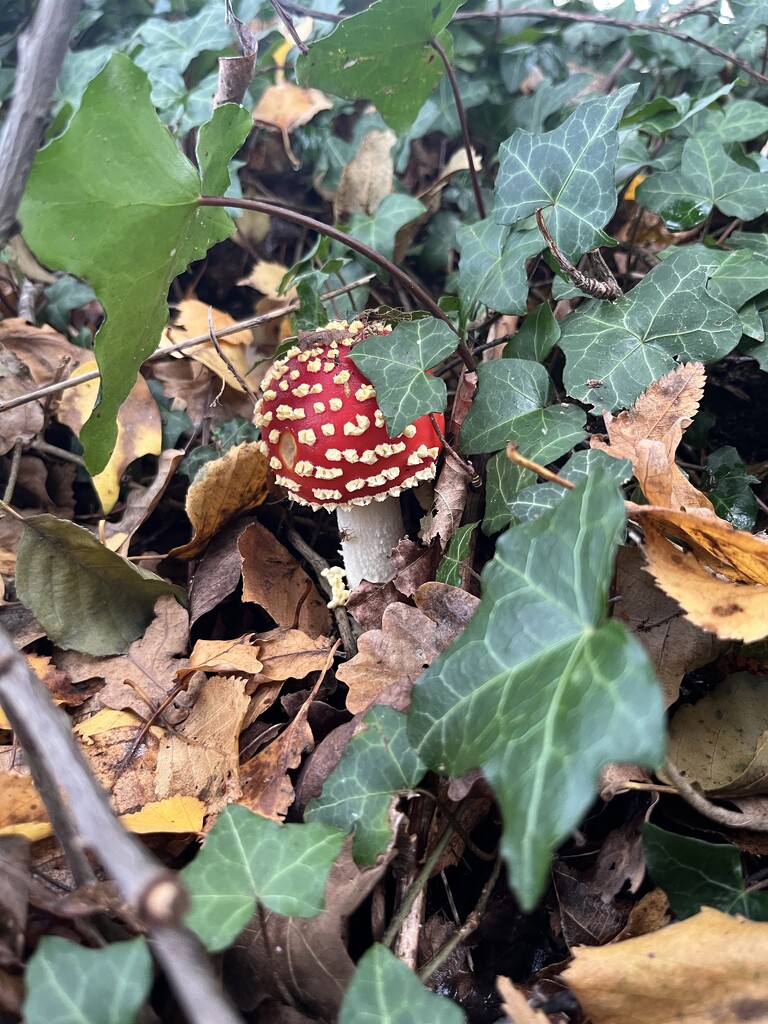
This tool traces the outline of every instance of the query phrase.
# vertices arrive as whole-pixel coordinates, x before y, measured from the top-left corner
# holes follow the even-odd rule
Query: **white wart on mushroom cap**
[[[308,349],[294,348],[275,364],[262,380],[262,396],[256,408],[256,418],[277,482],[288,490],[293,499],[314,509],[337,510],[349,584],[355,587],[358,570],[350,567],[347,540],[359,549],[363,564],[362,577],[378,583],[392,576],[388,555],[404,534],[398,503],[386,501],[434,476],[442,444],[428,415],[420,418],[395,438],[389,437],[374,388],[348,356],[353,345],[367,336],[390,334],[390,325],[335,321],[321,330],[328,335]],[[360,510],[381,503],[382,507],[360,516]],[[384,565],[376,553],[384,549]]]

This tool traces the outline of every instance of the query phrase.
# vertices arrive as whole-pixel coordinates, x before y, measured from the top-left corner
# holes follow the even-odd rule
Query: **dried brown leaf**
[[[239,537],[248,524],[248,519],[239,519],[226,527],[215,536],[198,563],[189,591],[189,610],[191,627],[203,615],[212,610],[235,590],[241,578],[242,557],[238,548],[237,543]]]
[[[256,389],[261,375],[248,376],[254,364],[254,353],[249,350],[253,340],[251,330],[243,330],[218,339],[219,347],[226,358],[222,359],[212,342],[205,342],[173,355],[179,359],[192,359],[209,368],[226,384],[237,392],[243,393],[242,386],[226,363],[231,363],[241,377]],[[161,349],[193,337],[203,337],[209,334],[209,310],[215,331],[233,326],[237,322],[226,313],[196,299],[184,299],[178,306],[178,315],[173,323],[164,331],[160,344]]]
[[[41,430],[44,424],[43,408],[39,402],[31,401],[0,414],[0,456],[12,450],[18,439],[27,443]],[[35,386],[28,368],[11,352],[0,347],[0,386],[4,400],[25,397]]]
[[[261,673],[263,667],[259,657],[259,646],[253,642],[255,634],[249,633],[236,638],[225,640],[197,640],[189,659],[184,668],[179,671],[179,676],[183,678],[195,671],[228,675],[235,674],[250,678]]]
[[[380,203],[393,189],[394,164],[391,151],[398,137],[389,129],[372,129],[364,137],[354,158],[343,168],[334,202],[334,220],[341,223],[354,213],[374,215]]]
[[[638,398],[632,408],[614,417],[610,412],[603,414],[610,444],[596,437],[592,437],[591,446],[617,458],[626,458],[632,462],[634,475],[649,503],[676,510],[697,508],[713,511],[711,504],[704,494],[692,485],[675,464],[675,454],[685,428],[690,424],[698,409],[705,382],[704,366],[697,362],[680,366],[649,386]]]
[[[549,1018],[542,1011],[533,1009],[529,1004],[523,992],[507,978],[500,976],[496,979],[496,987],[502,999],[502,1008],[514,1024],[549,1024]]]
[[[262,607],[279,626],[289,627],[294,624],[297,608],[302,600],[298,621],[299,628],[316,637],[331,631],[331,618],[326,604],[304,569],[288,550],[279,543],[272,532],[259,523],[253,522],[239,536],[237,546],[242,557],[243,601],[256,603]]]
[[[290,629],[278,628],[268,632],[253,635],[259,646],[259,656],[262,666],[258,679],[262,681],[283,681],[287,679],[303,679],[311,672],[319,672],[325,667],[332,644],[329,638],[321,636],[314,639],[299,629]]]
[[[267,495],[268,463],[257,442],[248,442],[230,448],[223,457],[207,464],[189,488],[186,500],[187,515],[194,528],[194,538],[187,544],[174,548],[169,554],[175,557],[191,558],[200,554],[216,534],[236,516],[263,503]]]
[[[576,995],[586,1015],[596,1024],[735,1024],[768,1021],[768,975],[764,967],[768,954],[768,924],[730,916],[706,907],[697,915],[649,934],[604,947],[576,949],[573,963],[561,976]]]

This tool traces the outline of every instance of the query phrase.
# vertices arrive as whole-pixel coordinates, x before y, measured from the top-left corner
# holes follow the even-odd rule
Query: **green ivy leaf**
[[[731,523],[735,528],[750,531],[754,528],[758,509],[757,499],[750,485],[759,482],[757,477],[747,473],[745,464],[736,449],[730,446],[723,446],[710,454],[706,461],[706,467],[710,477],[710,484],[705,489],[717,515]]]
[[[561,322],[560,346],[566,356],[564,381],[568,394],[581,401],[591,402],[600,412],[628,406],[652,383],[676,367],[676,356],[682,361],[698,360],[709,363],[720,359],[735,347],[742,335],[739,320],[734,310],[710,296],[706,289],[712,263],[695,251],[677,250],[649,273],[630,293],[614,303],[590,302]]]
[[[391,334],[366,339],[354,346],[349,356],[364,375],[376,388],[378,402],[385,419],[389,435],[394,438],[418,418],[431,412],[439,413],[445,409],[447,395],[446,386],[441,378],[427,374],[427,370],[445,358],[457,347],[457,337],[449,325],[434,318],[425,318],[420,320],[402,322],[396,325]]]
[[[647,178],[637,190],[636,197],[641,206],[662,216],[670,230],[679,231],[694,227],[705,219],[716,205],[724,215],[750,220],[759,216],[768,209],[768,181],[765,174],[744,167],[729,156],[717,136],[712,134],[690,138],[684,145],[681,164],[677,170],[656,173]]]
[[[232,234],[232,220],[224,210],[197,206],[202,184],[199,173],[180,152],[152,107],[146,75],[122,54],[116,54],[89,86],[66,132],[37,154],[20,212],[26,240],[45,264],[78,274],[91,283],[106,311],[106,320],[96,336],[95,352],[101,373],[100,400],[80,434],[88,469],[93,475],[105,467],[117,438],[117,411],[133,387],[142,361],[153,352],[167,320],[166,299],[170,282],[193,260],[202,257],[212,244]],[[226,111],[215,116],[209,129],[203,132],[207,181],[218,181],[236,143],[233,120],[245,128],[244,117]]]
[[[348,833],[354,831],[353,854],[356,863],[367,866],[375,864],[377,857],[392,843],[393,833],[390,812],[395,797],[417,785],[427,769],[407,740],[404,715],[390,707],[378,706],[367,713],[364,719],[365,728],[352,738],[339,763],[325,781],[321,796],[310,802],[306,809],[305,820],[322,822]]]
[[[558,472],[559,475],[575,484],[581,483],[600,466],[607,478],[619,485],[626,483],[632,476],[632,466],[629,460],[614,458],[599,450],[590,450],[576,452]],[[561,485],[549,482],[543,482],[530,485],[519,490],[507,503],[507,509],[511,517],[520,522],[536,518],[561,502],[567,492]]]
[[[252,115],[244,107],[234,103],[224,103],[215,108],[210,119],[200,127],[196,149],[196,156],[201,175],[201,190],[204,195],[214,196],[225,195],[231,184],[228,162],[229,157],[239,149],[253,126]]]
[[[479,523],[474,521],[459,528],[450,540],[446,551],[438,566],[436,577],[437,582],[456,587],[461,586],[461,576],[462,566],[470,555],[472,536]]]
[[[229,805],[222,811],[195,860],[180,873],[192,893],[192,903],[185,922],[201,939],[209,950],[218,951],[229,946],[254,914],[257,899],[267,908],[279,914],[304,918],[316,916],[323,911],[325,886],[331,866],[340,853],[345,838],[344,833],[322,823],[280,824],[253,813],[241,805]]]
[[[329,35],[311,44],[308,53],[297,60],[297,77],[301,83],[353,100],[366,98],[371,101],[384,119],[398,134],[405,132],[444,74],[445,68],[439,56],[428,44],[433,37],[438,37],[444,48],[451,48],[451,36],[444,31],[463,0],[379,0],[366,11],[347,18]]]
[[[232,45],[232,37],[226,23],[224,8],[217,4],[207,4],[196,16],[175,20],[168,20],[164,18],[148,18],[137,30],[135,39],[143,45],[136,57],[136,64],[150,73],[157,68],[171,68],[181,76],[193,59],[205,51],[219,51]]]
[[[508,314],[521,314],[526,312],[528,296],[528,279],[526,269],[526,260],[540,252],[545,245],[539,230],[514,232],[504,225],[486,219],[463,227],[457,232],[456,240],[461,252],[458,287],[463,308],[470,312],[478,301],[498,312]]]
[[[553,385],[544,367],[531,361],[516,359],[502,359],[478,365],[478,391],[460,430],[460,450],[467,455],[497,451],[514,437],[514,422],[524,414],[547,405]]]
[[[359,961],[344,998],[338,1024],[411,1024],[464,1024],[466,1018],[458,1006],[446,998],[426,990],[407,966],[385,947],[374,943]]]
[[[747,892],[742,871],[740,851],[736,846],[710,843],[697,839],[674,834],[647,823],[643,829],[643,842],[646,865],[653,880],[667,894],[673,914],[680,919],[688,918],[699,912],[702,906],[712,907],[730,914],[739,914],[752,920],[768,921],[768,894],[764,891]]]
[[[585,438],[586,413],[578,405],[553,405],[523,415],[514,422],[514,438],[522,455],[545,466],[564,455]],[[503,449],[489,459],[486,475],[486,504],[482,531],[488,535],[498,532],[516,518],[513,506],[517,494],[527,486],[534,484],[536,480],[534,473],[512,462]]]
[[[600,767],[611,760],[656,765],[664,755],[664,702],[645,652],[617,621],[606,621],[605,612],[615,552],[624,530],[624,509],[619,490],[598,471],[541,518],[510,529],[498,540],[495,556],[484,570],[482,603],[462,636],[416,682],[408,716],[410,741],[431,769],[457,777],[474,768],[482,768],[500,803],[504,824],[501,848],[508,866],[511,884],[524,910],[532,910],[546,885],[550,853],[577,824],[593,800]]]
[[[186,591],[139,567],[104,546],[85,528],[48,514],[44,514],[24,519],[25,529],[18,547],[16,567],[16,586],[19,599],[32,611],[51,641],[60,647],[98,656],[121,654],[142,634],[152,618],[155,602],[162,594],[172,594],[181,604],[186,604]]]
[[[382,200],[373,216],[359,213],[353,215],[349,221],[348,231],[351,236],[366,244],[390,260],[393,258],[397,231],[426,212],[424,205],[416,198],[403,194],[394,193],[387,196]],[[363,261],[370,266],[368,261]]]
[[[515,358],[543,362],[560,339],[560,326],[548,304],[542,303],[527,315],[522,326],[506,345],[503,354],[503,358]]]
[[[614,166],[618,145],[617,122],[637,86],[626,86],[611,95],[584,101],[565,122],[552,132],[537,135],[518,129],[500,148],[500,166],[496,184],[497,205],[494,214],[495,219],[505,224],[514,224],[543,207],[548,228],[559,248],[572,260],[604,243],[605,237],[601,229],[615,212],[617,199],[614,177]]]
[[[23,1008],[26,1024],[135,1024],[138,1012],[149,993],[153,978],[152,961],[146,941],[142,938],[110,944],[100,949],[91,949],[59,937],[43,936],[29,961],[25,974],[26,992]]]
[[[712,273],[707,286],[708,294],[739,311],[750,300],[768,289],[768,260],[745,249],[727,254],[717,253],[722,259]]]

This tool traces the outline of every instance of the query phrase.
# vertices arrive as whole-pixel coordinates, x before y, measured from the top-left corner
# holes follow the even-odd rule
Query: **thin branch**
[[[650,22],[632,21],[599,14],[591,14],[555,9],[544,10],[520,7],[513,9],[504,9],[500,11],[458,12],[452,21],[462,21],[475,19],[520,18],[535,18],[601,25],[624,29],[634,32],[654,32],[700,48],[727,61],[763,85],[768,85],[768,76],[762,74],[741,58],[737,56],[687,34],[657,23]]]
[[[559,249],[551,235],[544,221],[542,209],[538,208],[535,212],[536,223],[554,258],[563,272],[574,285],[585,293],[602,300],[615,300],[623,296],[623,292],[602,260],[602,268],[607,276],[607,280],[600,280],[580,272]]]
[[[68,47],[68,42],[80,8],[80,0],[40,0],[31,25],[18,42],[19,61],[11,106],[0,143],[0,249],[12,233],[16,216],[31,165],[42,138],[54,90]]]
[[[484,219],[486,214],[472,148],[467,122],[466,115],[454,69],[447,54],[437,38],[433,37],[430,41],[430,45],[437,52],[444,64],[452,91],[461,131],[464,147],[467,155],[475,202],[480,219]]]
[[[278,0],[269,0],[277,16],[284,25],[290,36],[302,55],[307,53],[308,49],[305,43],[299,36],[292,18],[286,6]]]
[[[730,810],[713,803],[681,774],[678,768],[670,759],[666,759],[664,765],[664,773],[669,779],[681,797],[702,815],[724,826],[761,832],[768,832],[768,822],[764,815],[744,813]]]
[[[101,374],[97,369],[65,381],[59,381],[32,391],[13,399],[0,403],[0,414],[31,401],[49,396],[98,378]],[[216,330],[216,337],[222,338],[282,317],[298,309],[300,302],[296,299],[264,314],[248,318],[226,327]],[[142,365],[162,359],[173,353],[184,351],[201,344],[210,344],[210,334],[205,334],[186,339],[176,344],[158,349],[144,361]],[[322,294],[320,299],[329,300],[370,282],[374,278],[375,274],[369,274],[344,286]]]
[[[239,208],[276,216],[331,238],[364,257],[383,269],[408,290],[421,305],[435,317],[444,322],[458,335],[459,333],[450,319],[420,284],[394,263],[369,246],[341,230],[281,205],[263,201],[222,197],[201,196],[198,201],[199,205],[205,207]],[[473,357],[465,342],[459,340],[457,350],[470,370],[474,370],[475,364]]]
[[[116,883],[121,895],[147,927],[154,952],[163,965],[177,997],[192,1024],[243,1024],[218,987],[206,955],[193,935],[179,925],[189,897],[178,877],[164,868],[135,837],[123,829],[110,808],[106,795],[95,781],[71,734],[65,714],[54,706],[46,690],[18,652],[6,632],[0,628],[0,702],[37,778],[45,779],[40,794],[58,816],[55,803],[65,803],[77,829],[82,846],[91,850]]]
[[[229,358],[224,352],[219,344],[213,322],[213,307],[209,306],[208,313],[209,338],[217,353],[227,368],[231,373],[244,392],[252,401],[254,406],[257,404],[258,398],[250,386]]]
[[[515,442],[509,442],[506,451],[507,457],[513,462],[524,468],[532,471],[544,479],[557,484],[567,489],[574,489],[574,483],[551,471],[544,466],[537,463],[521,455]]]

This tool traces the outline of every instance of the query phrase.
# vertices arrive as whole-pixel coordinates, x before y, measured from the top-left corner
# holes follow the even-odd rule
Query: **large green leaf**
[[[662,697],[645,652],[617,621],[606,621],[605,612],[615,552],[624,530],[624,507],[617,487],[596,470],[585,483],[567,494],[557,508],[533,521],[509,529],[498,541],[495,557],[484,569],[481,605],[462,636],[417,680],[409,713],[409,739],[431,769],[457,777],[474,768],[481,768],[496,794],[503,816],[502,850],[508,866],[511,883],[524,910],[533,908],[546,885],[550,853],[578,823],[593,799],[600,767],[611,760],[656,765],[663,757],[665,728]]]
[[[173,278],[233,231],[232,220],[225,210],[197,206],[202,184],[199,173],[178,149],[153,109],[146,75],[122,54],[115,54],[101,73],[88,86],[81,105],[65,133],[40,151],[33,166],[20,212],[25,238],[43,263],[78,274],[92,284],[106,312],[106,320],[96,337],[95,352],[101,373],[100,400],[80,434],[89,471],[101,472],[109,458],[117,435],[117,410],[135,383],[140,364],[155,349],[167,319],[167,292]],[[221,110],[204,136],[206,180],[221,181],[220,171],[243,140],[250,117]],[[232,123],[244,129],[239,139]]]
[[[511,225],[543,208],[548,228],[559,248],[572,259],[606,242],[602,229],[616,209],[617,197],[614,179],[614,165],[619,141],[616,126],[636,87],[627,86],[610,95],[584,101],[566,121],[552,132],[537,135],[518,129],[500,148],[500,166],[496,184],[495,220]]]
[[[378,402],[385,419],[389,435],[394,438],[418,418],[430,412],[441,412],[445,409],[447,392],[444,380],[425,372],[451,353],[457,346],[457,336],[447,324],[434,318],[397,323],[391,334],[384,336],[373,336],[355,345],[349,356],[376,389]]]
[[[153,976],[152,961],[146,941],[142,938],[110,944],[100,949],[91,949],[63,938],[44,936],[40,941],[27,966],[25,977],[24,1021],[28,1024],[134,1024],[140,1007],[149,993]]]
[[[186,603],[186,591],[141,568],[104,546],[86,529],[66,520],[44,514],[24,520],[25,529],[18,547],[16,567],[16,586],[19,599],[31,610],[52,642],[63,648],[101,656],[123,653],[142,634],[152,618],[155,602],[162,594],[172,594],[180,603]]]
[[[450,35],[444,31],[463,0],[377,0],[368,10],[345,19],[331,34],[311,44],[307,55],[297,60],[297,74],[300,82],[349,99],[369,99],[396,133],[405,132],[444,74],[445,68],[437,53],[428,45],[431,38],[440,36],[443,47],[451,47]]]
[[[283,915],[305,918],[317,916],[324,909],[324,890],[331,866],[340,853],[345,837],[343,832],[321,823],[280,824],[253,813],[241,805],[230,805],[222,811],[195,860],[181,873],[192,894],[192,904],[185,923],[196,932],[209,950],[216,951],[229,946],[254,914],[257,898],[266,908]]]
[[[446,998],[426,990],[408,967],[385,947],[375,943],[360,959],[345,996],[338,1024],[426,1024],[462,1024],[466,1018],[460,1008]]]
[[[585,439],[586,412],[575,404],[562,405],[558,404],[524,414],[515,420],[512,426],[514,439],[522,455],[531,460],[545,466],[564,455]],[[518,516],[515,506],[517,494],[527,487],[535,484],[536,478],[533,472],[514,463],[508,457],[505,449],[489,458],[486,474],[486,504],[482,531],[489,535],[500,531]]]
[[[630,405],[651,383],[676,367],[675,356],[684,361],[698,360],[709,363],[720,359],[735,347],[741,336],[740,321],[734,310],[711,296],[705,288],[712,271],[711,261],[696,252],[677,250],[655,268],[630,292],[615,303],[591,302],[561,322],[560,346],[566,355],[564,383],[570,395],[580,400],[593,403],[600,412]]]
[[[489,218],[463,227],[457,233],[456,240],[461,252],[458,287],[463,306],[469,314],[477,302],[481,302],[491,309],[504,314],[521,314],[527,312],[528,282],[525,260],[541,251],[545,243],[538,230],[515,232]]]
[[[636,197],[640,205],[662,216],[670,230],[677,231],[692,228],[703,221],[711,212],[714,206],[728,216],[749,220],[758,217],[768,209],[768,175],[746,168],[728,155],[718,137],[712,134],[690,138],[684,145],[681,165],[677,170],[656,173],[647,178],[637,190]]]
[[[647,869],[654,882],[664,890],[676,917],[681,919],[696,915],[704,905],[731,914],[740,914],[753,920],[768,921],[768,894],[764,891],[746,891],[739,848],[728,844],[715,844],[671,833],[648,823],[643,827],[643,843]]]
[[[365,728],[352,738],[339,763],[324,782],[322,794],[308,805],[305,812],[305,821],[319,821],[347,832],[354,831],[353,855],[356,862],[363,865],[373,865],[380,853],[384,852],[392,840],[391,808],[395,797],[417,785],[427,769],[407,740],[404,715],[390,707],[378,706],[369,711],[364,720]]]
[[[521,415],[546,406],[553,386],[542,364],[526,360],[504,358],[482,364],[478,368],[478,387],[474,401],[462,425],[460,435],[460,450],[468,455],[496,451],[514,437],[514,423]]]

